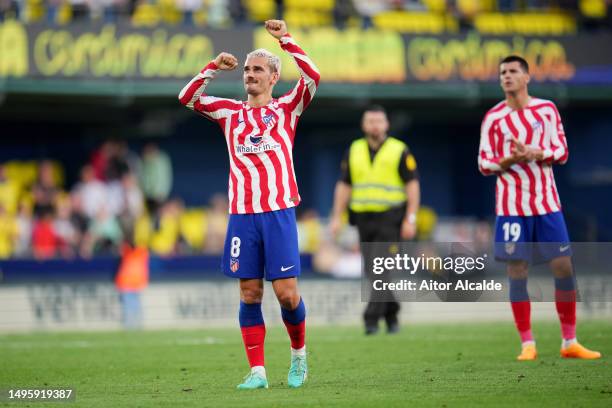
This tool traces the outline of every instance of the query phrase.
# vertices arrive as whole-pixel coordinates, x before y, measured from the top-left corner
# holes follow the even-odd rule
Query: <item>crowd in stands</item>
[[[199,254],[219,255],[223,251],[228,215],[228,201],[225,193],[213,194],[206,207],[185,207],[180,199],[171,196],[173,178],[171,158],[154,143],[146,144],[139,154],[129,149],[126,142],[119,140],[106,140],[94,151],[81,168],[78,181],[68,189],[62,164],[54,160],[31,161],[11,161],[0,164],[0,259],[18,258],[53,259],[89,258],[99,256],[118,256],[124,243],[149,248],[153,255],[164,256]],[[299,226],[301,252],[313,252],[318,248],[322,225],[316,212],[306,209],[301,216]]]
[[[541,14],[565,14],[582,22],[610,24],[612,0],[386,0],[162,0],[0,0],[0,19],[13,17],[28,22],[47,21],[53,24],[65,24],[72,21],[90,20],[112,22],[128,20],[137,26],[152,26],[160,24],[178,24],[224,28],[256,23],[273,18],[284,18],[291,27],[335,26],[342,28],[349,26],[367,28],[371,26],[409,31],[424,25],[463,26],[479,28],[474,18],[482,14],[495,16],[501,13],[529,12]]]

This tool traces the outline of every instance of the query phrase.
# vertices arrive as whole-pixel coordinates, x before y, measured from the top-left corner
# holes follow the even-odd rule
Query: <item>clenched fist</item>
[[[279,39],[287,33],[287,27],[285,21],[281,20],[266,20],[265,23],[265,28],[271,35],[277,39]]]
[[[222,52],[215,58],[214,62],[217,67],[221,70],[232,70],[236,68],[238,64],[238,60],[232,54],[228,53]]]

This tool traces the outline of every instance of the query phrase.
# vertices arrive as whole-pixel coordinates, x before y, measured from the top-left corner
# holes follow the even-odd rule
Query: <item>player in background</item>
[[[565,134],[558,111],[553,102],[533,97],[528,94],[529,68],[526,60],[517,56],[507,56],[499,65],[500,82],[506,98],[488,111],[482,123],[478,163],[480,172],[484,175],[497,175],[496,208],[495,255],[497,259],[506,261],[510,287],[510,299],[514,318],[522,343],[522,350],[517,360],[534,360],[537,356],[536,346],[530,323],[530,302],[527,290],[528,262],[548,262],[555,279],[555,299],[562,335],[561,356],[565,358],[596,359],[602,355],[598,352],[589,350],[579,344],[576,338],[576,289],[571,258],[570,242],[561,207],[552,169],[553,164],[564,165],[569,157]]]
[[[180,103],[219,124],[225,136],[230,160],[229,189],[230,214],[222,264],[224,274],[239,279],[240,293],[239,321],[246,353],[251,369],[238,389],[268,388],[264,360],[265,327],[261,307],[263,292],[263,278],[270,281],[281,307],[281,313],[291,341],[291,364],[288,376],[288,387],[301,387],[307,377],[305,338],[305,306],[298,291],[297,280],[300,270],[295,209],[300,201],[293,165],[292,151],[296,128],[299,118],[312,99],[320,79],[316,66],[288,33],[285,22],[280,20],[265,21],[265,28],[279,43],[281,48],[293,57],[302,77],[291,91],[277,99],[272,97],[272,91],[280,76],[280,58],[264,49],[258,49],[248,54],[243,69],[243,81],[247,96],[247,102],[210,96],[204,93],[206,86],[220,70],[234,70],[239,64],[233,55],[222,52],[185,86],[179,96]]]

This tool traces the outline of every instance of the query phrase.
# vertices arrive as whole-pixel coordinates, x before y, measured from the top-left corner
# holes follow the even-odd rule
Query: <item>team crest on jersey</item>
[[[535,133],[536,132],[542,129],[543,126],[541,122],[538,121],[531,123],[532,129]]]
[[[239,267],[239,263],[238,259],[232,258],[230,260],[230,270],[234,273],[236,273],[238,271]]]
[[[516,244],[513,242],[509,242],[505,244],[505,250],[508,255],[512,255],[515,251],[516,247]]]
[[[262,120],[263,122],[268,128],[273,127],[276,122],[276,118],[274,114],[270,113],[262,117]]]

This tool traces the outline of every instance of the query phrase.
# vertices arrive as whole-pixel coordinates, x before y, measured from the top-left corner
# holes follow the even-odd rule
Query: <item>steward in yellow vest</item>
[[[352,186],[350,204],[350,210],[357,213],[370,212],[381,212],[402,206],[406,203],[405,183],[400,174],[404,168],[410,171],[402,160],[402,157],[408,148],[404,142],[388,136],[377,151],[372,151],[366,139],[362,138],[353,142],[349,150],[348,161],[348,168],[350,172],[349,184]],[[410,154],[407,159],[415,161]],[[405,177],[410,178],[409,173]]]
[[[351,223],[356,224],[361,243],[377,242],[390,243],[413,239],[416,233],[416,215],[420,202],[420,188],[416,160],[405,143],[395,138],[387,136],[389,124],[384,108],[374,105],[365,111],[362,120],[362,126],[365,136],[352,143],[341,164],[341,177],[336,186],[330,228],[333,235],[337,235],[342,225],[342,216],[348,207]],[[397,316],[400,306],[392,295],[381,300],[380,294],[372,290],[369,303],[364,313],[366,335],[378,332],[378,319],[385,318],[388,332],[393,333],[399,329]],[[362,253],[367,249],[362,247]]]

